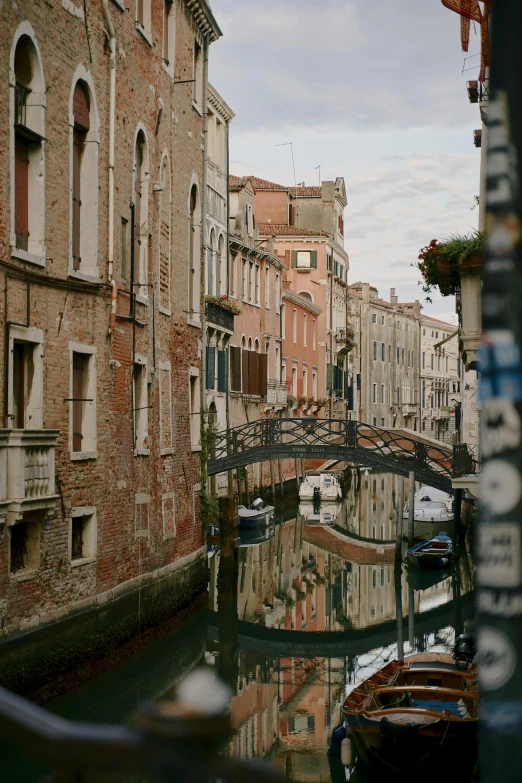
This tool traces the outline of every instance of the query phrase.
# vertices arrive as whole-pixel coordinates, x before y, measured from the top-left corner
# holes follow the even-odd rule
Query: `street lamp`
[[[462,410],[461,411],[462,406],[462,402],[458,400],[452,399],[450,401],[454,404],[455,412],[455,430],[457,437],[457,442],[461,442],[460,432],[461,428]]]

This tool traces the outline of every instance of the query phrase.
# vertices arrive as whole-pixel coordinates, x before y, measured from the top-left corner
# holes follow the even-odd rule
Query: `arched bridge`
[[[274,459],[297,458],[322,458],[330,460],[349,461],[380,470],[390,471],[405,476],[413,469],[417,480],[447,492],[452,492],[452,477],[476,472],[476,465],[465,444],[459,444],[452,449],[443,444],[438,445],[414,433],[397,430],[387,430],[351,420],[305,418],[286,419],[257,420],[216,434],[208,464],[208,474],[211,475],[253,463]]]

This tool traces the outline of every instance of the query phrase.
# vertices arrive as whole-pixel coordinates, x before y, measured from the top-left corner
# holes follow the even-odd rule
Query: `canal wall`
[[[38,625],[25,631],[21,630],[0,640],[0,682],[2,686],[42,703],[107,669],[134,652],[144,642],[169,630],[207,601],[208,575],[205,547],[166,566],[127,581],[112,589],[33,619]]]

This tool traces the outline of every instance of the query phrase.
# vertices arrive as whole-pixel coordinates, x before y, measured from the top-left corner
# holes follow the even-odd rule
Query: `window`
[[[140,284],[135,289],[136,294],[145,301],[148,297],[148,258],[149,236],[148,204],[149,200],[149,166],[148,147],[143,129],[139,130],[136,137],[134,165],[134,194],[133,198],[134,208],[135,265],[136,279],[132,282]]]
[[[381,325],[384,325],[385,323],[385,317],[383,314],[381,317]]]
[[[312,373],[312,395],[314,399],[317,399],[317,372],[314,370]]]
[[[96,558],[97,548],[97,528],[96,511],[94,507],[81,507],[79,508],[74,508],[71,513],[69,531],[69,559],[73,567],[79,566],[92,561]]]
[[[40,563],[40,549],[41,519],[31,519],[31,521],[25,521],[19,522],[9,527],[9,570],[11,575],[22,574],[38,570]]]
[[[170,361],[159,361],[159,397],[160,413],[159,417],[160,431],[160,455],[171,454],[173,451],[175,436],[174,427],[174,414],[172,400],[172,380],[171,365]]]
[[[172,492],[162,494],[162,515],[163,537],[164,540],[172,538],[176,536],[176,512],[175,493]]]
[[[18,429],[43,429],[43,331],[35,328],[27,328],[11,325],[9,329],[9,352],[8,356],[9,366],[8,413],[8,427]]]
[[[377,385],[375,382],[372,386],[373,393],[372,394],[372,403],[375,404],[377,403]]]
[[[297,389],[298,386],[297,381],[297,366],[293,364],[292,369],[292,395],[296,397],[298,392]]]
[[[307,344],[307,316],[305,313],[303,316],[303,344],[306,348]]]
[[[242,299],[245,300],[247,299],[248,291],[248,271],[247,260],[243,258],[242,261]]]
[[[255,281],[254,300],[255,304],[260,305],[260,268],[259,264],[255,264],[254,270],[255,272]]]
[[[397,365],[401,364],[400,363],[400,349],[398,346],[396,350],[397,352]]]
[[[385,403],[385,384],[381,384],[381,403]]]
[[[377,315],[376,313],[372,313],[372,323],[375,324],[376,324],[377,320]]]
[[[314,318],[312,321],[312,349],[316,351],[316,321]]]
[[[75,460],[96,458],[97,439],[96,428],[96,347],[70,342],[69,347],[71,359],[70,388],[69,438],[70,458]]]
[[[297,311],[294,307],[293,312],[293,342],[296,343],[297,341]]]
[[[332,271],[332,258],[331,254],[327,254],[327,271]]]
[[[192,450],[200,450],[200,435],[201,424],[200,419],[200,385],[199,370],[196,368],[190,368],[189,384],[189,406],[190,424],[191,444]]]
[[[175,37],[176,15],[176,7],[173,0],[164,0],[163,27],[163,48],[162,53],[164,66],[170,75],[174,78],[175,58]]]
[[[97,212],[98,184],[97,180],[98,156],[98,129],[92,91],[86,81],[79,79],[75,85],[72,100],[71,160],[72,158],[71,176],[71,272],[92,277],[98,277],[97,255]]]
[[[431,370],[434,370],[434,355],[432,352],[431,357]]]
[[[427,335],[426,334],[426,330],[424,327],[423,332],[423,336]]]
[[[250,261],[248,265],[248,298],[250,302],[254,302],[254,262]]]
[[[270,310],[270,269],[268,265],[265,268],[265,308]]]
[[[401,362],[403,367],[404,365],[405,354],[405,350],[406,349],[402,348],[402,357],[401,355],[402,360]]]
[[[422,369],[425,369],[425,352],[423,352],[422,355]]]
[[[303,368],[303,388],[302,393],[304,396],[308,396],[308,370],[305,368]]]
[[[149,395],[146,358],[136,355],[133,371],[132,386],[133,428],[134,436],[134,448],[137,455],[150,453],[148,441],[149,407]]]
[[[282,339],[286,339],[286,305],[282,302],[281,309],[281,327],[282,333],[281,335]]]
[[[373,568],[372,571],[372,588],[375,589],[377,585],[377,573],[375,568]],[[375,531],[373,534],[373,538],[375,538]]]
[[[375,341],[373,341],[373,360],[376,361],[377,361],[377,342]]]
[[[381,358],[382,362],[385,362],[385,343],[382,343],[381,346]]]
[[[311,268],[312,251],[296,251],[296,264],[297,268]]]
[[[276,314],[280,314],[281,302],[281,285],[280,274],[276,271],[275,280],[275,306]],[[284,325],[284,318],[283,323]]]
[[[207,247],[207,267],[206,282],[207,280],[206,290],[208,295],[212,296],[214,292],[213,267],[214,263],[215,247],[215,234],[213,230],[210,233],[209,243]]]
[[[45,110],[46,92],[39,55],[34,42],[28,35],[21,34],[17,42],[14,57],[14,83],[11,87],[14,123],[12,127],[14,155],[11,165],[12,208],[11,213],[11,246],[13,255],[23,260],[45,266],[44,224],[45,210],[44,151],[43,140],[45,128]],[[24,29],[28,25],[22,23],[20,30]]]
[[[193,84],[193,104],[200,110],[202,106],[203,92],[203,55],[202,48],[199,42],[194,40],[193,61],[193,79],[195,80]]]
[[[159,308],[162,313],[170,316],[171,308],[170,283],[171,279],[171,212],[172,208],[169,159],[165,154],[162,159],[160,174],[159,210],[160,220],[159,243]]]
[[[137,493],[135,496],[135,537],[149,537],[149,517],[150,495],[143,493]]]
[[[129,249],[128,245],[129,239],[128,220],[122,216],[121,221],[120,250],[120,272],[123,279],[126,280],[128,276],[128,265]]]
[[[389,343],[388,348],[388,363],[391,363],[391,346]]]
[[[383,418],[385,417],[381,418],[381,426],[384,427],[385,425],[385,418]],[[383,505],[382,503],[381,506]]]
[[[200,226],[201,210],[199,192],[197,185],[193,184],[190,191],[189,206],[189,252],[188,256],[189,265],[188,269],[189,273],[189,319],[199,325],[200,319],[199,313],[200,309]]]
[[[246,205],[246,223],[247,233],[249,237],[253,237],[254,228],[253,213],[252,204],[248,203]]]

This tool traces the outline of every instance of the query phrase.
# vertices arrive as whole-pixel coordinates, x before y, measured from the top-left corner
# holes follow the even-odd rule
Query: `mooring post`
[[[454,497],[454,531],[456,550],[457,554],[460,554],[461,544],[461,538],[462,534],[461,527],[462,522],[461,518],[462,502],[462,489],[456,489]]]
[[[409,586],[408,589],[408,621],[409,643],[412,649],[414,645],[414,631],[415,609],[414,602],[415,592],[413,587]]]
[[[394,575],[396,619],[397,645],[398,649],[397,656],[400,661],[404,656],[404,639],[403,616],[402,593],[402,565],[400,560],[395,563]]]
[[[278,470],[280,487],[280,491],[281,497],[285,498],[284,497],[284,477],[283,473],[282,460],[278,458]]]
[[[403,525],[404,488],[403,476],[398,476],[397,501],[397,506],[396,510],[397,514],[396,521],[396,533],[395,556],[395,564],[400,563],[402,559],[402,547]]]
[[[245,500],[245,504],[247,507],[250,505],[249,484],[248,470],[248,466],[244,466],[243,470],[244,486]]]
[[[305,463],[303,458],[301,458],[301,475],[303,481],[305,477]]]
[[[273,461],[274,460],[270,460],[270,473],[271,485],[272,501],[275,502],[276,491],[275,486],[275,473]]]
[[[408,488],[408,548],[412,547],[414,543],[414,504],[415,482],[415,475],[414,471],[409,471]]]
[[[299,492],[300,482],[299,472],[298,465],[298,460],[296,457],[294,460],[295,465],[296,481],[297,492]]]

